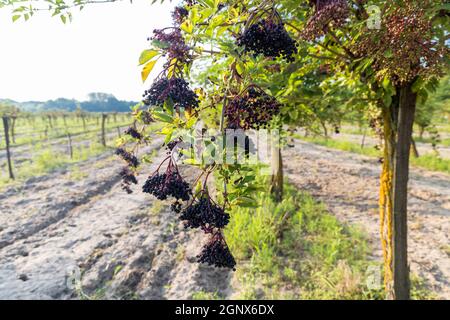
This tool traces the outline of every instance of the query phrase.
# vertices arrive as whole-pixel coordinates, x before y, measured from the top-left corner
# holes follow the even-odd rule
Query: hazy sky
[[[171,5],[168,1],[162,5],[150,5],[151,0],[135,0],[132,5],[127,1],[116,3],[88,5],[81,12],[75,11],[73,21],[64,25],[58,17],[51,18],[47,13],[40,13],[26,22],[19,20],[12,24],[10,8],[0,9],[0,98],[9,98],[20,101],[54,99],[60,97],[73,98],[84,100],[88,92],[105,92],[113,94],[120,99],[139,100],[145,87],[149,86],[149,80],[143,85],[140,76],[140,69],[137,65],[140,52],[148,46],[147,37],[151,35],[153,29],[170,25]],[[158,73],[156,68],[151,75]]]

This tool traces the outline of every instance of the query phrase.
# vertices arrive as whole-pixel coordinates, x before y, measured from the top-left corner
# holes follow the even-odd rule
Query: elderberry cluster
[[[284,27],[283,23],[269,19],[261,19],[261,20],[253,24],[240,35],[237,40],[237,45],[244,48],[245,52],[251,53],[255,56],[261,54],[267,57],[282,57],[289,61],[294,61],[293,55],[297,54],[297,48],[296,43],[289,35]]]
[[[302,37],[307,40],[314,40],[324,35],[328,30],[330,24],[335,27],[339,27],[345,24],[350,12],[349,6],[346,0],[316,0],[309,3],[315,8],[315,12],[309,19],[302,33]]]
[[[228,213],[224,212],[224,210],[213,202],[207,194],[196,201],[181,212],[180,220],[185,221],[185,228],[197,228],[201,227],[205,230],[212,230],[212,228],[223,228],[229,223],[230,217]]]
[[[166,149],[171,152],[175,149],[175,147],[181,142],[180,138],[178,139],[173,140],[168,143],[167,142]]]
[[[376,72],[375,76],[380,83],[387,77],[396,85],[402,85],[410,82],[417,78],[426,79],[442,74],[446,64],[445,60],[450,54],[448,42],[440,42],[435,39],[432,31],[434,27],[429,17],[429,13],[433,2],[429,1],[400,1],[401,5],[395,1],[386,3],[387,7],[381,21],[383,27],[379,29],[367,29],[349,49],[358,57],[370,57],[374,60],[370,67]]]
[[[124,133],[128,135],[129,135],[133,138],[139,140],[143,139],[142,138],[142,135],[134,128],[132,127],[127,128],[124,132]]]
[[[188,16],[189,12],[185,7],[181,6],[177,6],[172,13],[172,19],[173,19],[175,23],[179,24],[183,23],[183,22],[187,16]]]
[[[177,63],[182,64],[188,63],[191,59],[190,51],[190,47],[186,44],[183,37],[181,33],[181,29],[177,27],[170,27],[172,28],[156,29],[153,32],[153,36],[148,40],[158,41],[164,48],[167,59],[166,68],[168,68],[173,59],[176,59]]]
[[[267,95],[264,91],[251,87],[244,93],[236,97],[227,105],[225,113],[226,119],[227,117],[228,128],[233,129],[258,129],[268,124],[275,115],[279,113],[280,105],[274,97]]]
[[[150,124],[155,121],[152,116],[150,112],[145,110],[143,112],[142,110],[141,116],[142,122],[147,125]]]
[[[122,169],[119,174],[122,179],[121,188],[129,194],[133,193],[130,187],[132,184],[137,184],[138,182],[136,177],[132,171],[127,167],[122,168]]]
[[[135,168],[139,166],[139,161],[136,156],[122,148],[117,148],[115,152],[115,154],[119,156],[128,163],[128,165]]]
[[[207,263],[208,265],[212,265],[219,268],[229,268],[235,270],[236,262],[220,232],[212,237],[212,238],[203,248],[201,253],[197,257],[199,263]]]
[[[189,84],[185,80],[181,78],[171,78],[169,79],[164,77],[160,79],[153,83],[150,89],[144,92],[144,104],[151,106],[163,106],[165,101],[169,99],[174,103],[176,107],[189,108],[197,108],[199,104],[199,100],[197,94],[189,88]]]
[[[149,177],[145,183],[143,187],[143,192],[148,193],[153,195],[160,200],[164,200],[171,196],[179,200],[186,201],[190,199],[191,190],[189,185],[180,175],[177,170],[173,171],[168,169],[167,172],[162,174],[156,173]]]

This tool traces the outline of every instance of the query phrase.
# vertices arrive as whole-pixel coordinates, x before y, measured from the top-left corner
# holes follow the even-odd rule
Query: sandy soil
[[[223,298],[234,297],[231,283],[233,273],[197,264],[196,257],[206,239],[201,232],[184,230],[183,225],[169,209],[168,203],[158,201],[135,188],[136,192],[130,196],[122,192],[117,174],[123,164],[110,154],[105,154],[78,165],[76,178],[68,168],[29,180],[19,187],[11,188],[0,194],[0,299],[81,299],[86,298],[135,299],[190,299],[197,291],[216,292]],[[307,190],[326,203],[330,210],[342,221],[364,228],[376,249],[372,259],[380,259],[378,234],[377,189],[379,166],[377,162],[365,157],[330,150],[296,141],[296,147],[285,150],[286,165],[288,178],[300,187]],[[450,219],[450,178],[445,175],[413,170],[410,203],[410,254],[412,271],[424,277],[441,297],[450,298],[450,259],[448,255]],[[144,151],[159,149],[162,141],[156,141]],[[184,167],[184,175],[193,179],[196,173]],[[155,168],[161,158],[156,158],[149,173]],[[147,175],[140,175],[141,185]]]
[[[0,299],[56,299],[109,298],[170,299],[191,298],[194,293],[201,291],[217,292],[226,298],[229,289],[230,273],[198,265],[195,258],[205,240],[200,232],[185,232],[183,226],[169,209],[168,204],[157,201],[138,190],[130,196],[122,192],[117,174],[121,166],[121,161],[107,155],[85,162],[80,169],[88,175],[74,182],[69,172],[59,171],[46,176],[29,180],[21,188],[9,190],[0,196]],[[147,149],[147,153],[161,145],[160,140]]]
[[[286,171],[289,180],[302,189],[307,190],[326,204],[329,210],[343,222],[361,227],[367,234],[375,249],[373,259],[381,260],[381,250],[379,238],[378,193],[378,179],[380,171],[380,164],[371,158],[329,149],[296,140],[294,148],[289,148],[284,151]],[[441,298],[450,299],[450,176],[439,173],[433,173],[422,170],[413,169],[411,175],[409,205],[409,260],[411,271],[426,279],[431,289],[437,293]]]

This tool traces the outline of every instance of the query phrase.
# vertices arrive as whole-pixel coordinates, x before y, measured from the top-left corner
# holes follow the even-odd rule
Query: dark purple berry
[[[199,263],[203,263],[220,268],[227,268],[235,270],[236,262],[229,249],[223,237],[220,233],[216,233],[211,239],[203,248],[201,253],[197,257]]]

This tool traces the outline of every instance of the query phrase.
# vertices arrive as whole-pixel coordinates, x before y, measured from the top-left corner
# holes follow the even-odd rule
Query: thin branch
[[[340,40],[333,31],[329,29],[328,32],[331,36],[336,42],[347,54],[352,60],[353,58],[354,60],[355,56],[346,46],[344,46]]]

